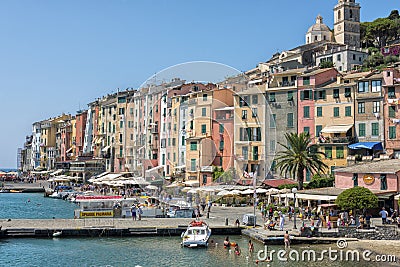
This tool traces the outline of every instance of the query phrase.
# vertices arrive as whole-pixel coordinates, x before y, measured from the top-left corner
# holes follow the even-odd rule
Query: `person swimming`
[[[237,243],[236,242],[234,249],[236,255],[239,256],[241,253],[240,249]]]
[[[227,236],[224,241],[224,248],[231,246],[230,245],[229,237]]]

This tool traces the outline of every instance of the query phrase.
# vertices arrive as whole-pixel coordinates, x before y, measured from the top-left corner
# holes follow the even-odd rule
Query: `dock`
[[[0,238],[52,238],[54,233],[61,232],[60,237],[130,237],[153,236],[180,236],[186,230],[187,226],[192,219],[178,219],[168,218],[146,219],[139,221],[133,221],[130,219],[104,219],[66,219],[32,220],[20,220],[2,221],[2,228],[0,231]],[[224,226],[210,225],[213,234],[218,235],[240,235],[242,228],[233,226]]]

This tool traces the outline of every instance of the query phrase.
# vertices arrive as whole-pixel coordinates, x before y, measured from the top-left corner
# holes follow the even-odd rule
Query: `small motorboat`
[[[55,231],[52,236],[55,237],[60,237],[62,235],[62,231]]]
[[[207,247],[208,245],[208,241],[211,235],[211,230],[208,225],[208,224],[203,221],[192,221],[189,225],[185,232],[182,233],[181,238],[182,236],[182,241],[181,245],[185,247],[195,248],[196,247]]]

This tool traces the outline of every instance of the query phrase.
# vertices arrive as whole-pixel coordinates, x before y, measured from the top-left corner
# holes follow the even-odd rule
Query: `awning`
[[[400,196],[400,194],[396,195],[394,198],[395,200],[399,200]]]
[[[158,166],[152,168],[145,171],[146,173],[150,173],[159,169],[164,168],[164,166],[162,165]]]
[[[181,169],[186,168],[186,165],[182,165],[180,166],[176,166],[175,169]]]
[[[225,107],[221,108],[213,109],[216,111],[229,111],[234,110],[234,107]]]
[[[124,175],[120,173],[109,173],[111,174],[107,174],[95,180],[96,181],[110,181],[120,177]]]
[[[313,194],[297,193],[296,196],[297,199],[310,200],[320,200],[329,201],[336,200],[337,196],[329,195],[317,195]],[[274,197],[289,198],[294,198],[294,194],[292,193],[288,193],[284,194],[277,194],[273,195]]]
[[[348,146],[351,149],[368,149],[379,150],[383,150],[383,147],[381,142],[358,142],[360,143],[355,143]]]
[[[109,148],[110,150],[110,146],[107,146],[102,149],[103,152],[107,152],[108,150]]]
[[[55,171],[51,173],[49,174],[51,175],[56,175],[62,173],[63,169],[59,169]]]
[[[191,180],[183,182],[185,185],[190,186],[194,186],[199,185],[199,182],[196,180]]]
[[[255,79],[257,80],[252,80],[247,83],[249,84],[253,84],[262,82],[262,79]]]
[[[351,125],[332,125],[324,127],[321,131],[323,133],[346,133],[352,126],[353,128],[353,124],[349,124]]]

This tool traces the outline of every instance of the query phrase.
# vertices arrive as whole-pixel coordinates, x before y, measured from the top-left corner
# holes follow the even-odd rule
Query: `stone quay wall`
[[[355,227],[338,227],[338,236],[341,237],[353,238],[373,240],[400,240],[400,228],[396,225],[386,225],[382,226],[376,226],[370,229],[358,229]]]

